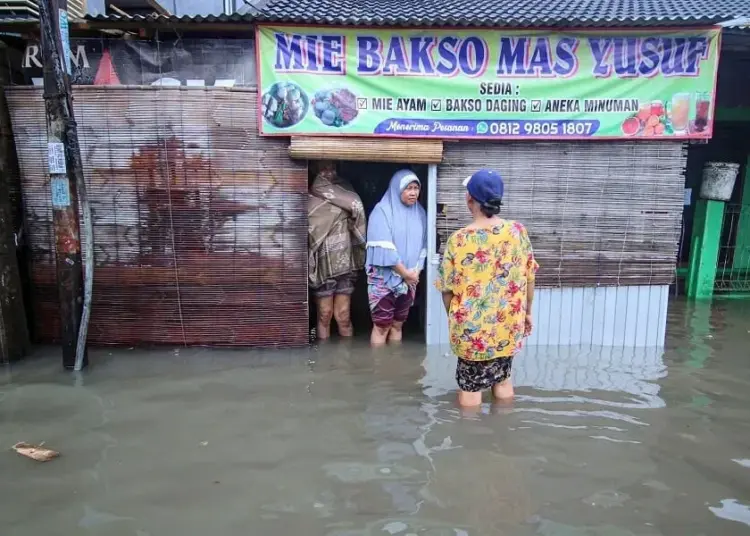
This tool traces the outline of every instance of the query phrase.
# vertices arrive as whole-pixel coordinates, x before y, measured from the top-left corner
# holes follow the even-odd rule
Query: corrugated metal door
[[[75,103],[84,167],[94,218],[96,275],[90,337],[93,344],[127,344],[160,343],[196,345],[285,346],[305,345],[308,340],[307,276],[307,164],[289,159],[287,141],[258,137],[256,91],[203,88],[104,88],[91,86],[75,88]],[[42,340],[55,339],[59,334],[52,220],[46,162],[43,95],[39,89],[15,88],[7,91],[21,171],[28,242],[31,252],[35,330]]]
[[[443,163],[438,168],[437,224],[441,245],[450,234],[469,220],[462,181],[478,168],[489,167],[498,170],[505,179],[506,191],[502,217],[519,220],[527,226],[542,269],[538,277],[539,287],[571,287],[669,284],[673,281],[681,220],[686,152],[681,143],[612,143],[604,142],[572,143],[469,143],[445,144]]]

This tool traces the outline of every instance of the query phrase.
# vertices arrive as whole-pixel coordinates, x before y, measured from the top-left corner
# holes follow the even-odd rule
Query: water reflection
[[[656,408],[664,406],[664,402],[658,395],[660,389],[658,381],[666,376],[667,370],[663,360],[664,350],[656,348],[566,347],[551,347],[540,346],[527,348],[515,359],[513,371],[514,386],[527,387],[544,392],[542,397],[519,396],[519,400],[550,402],[592,403],[600,405],[629,408]],[[446,348],[430,348],[424,361],[425,374],[421,381],[426,396],[436,397],[455,392],[455,362]],[[594,396],[598,392],[609,392],[610,399]],[[578,395],[574,393],[587,393],[591,396]]]
[[[735,499],[726,499],[721,501],[721,507],[710,507],[709,510],[719,518],[737,522],[745,525],[750,526],[750,507],[740,503]]]

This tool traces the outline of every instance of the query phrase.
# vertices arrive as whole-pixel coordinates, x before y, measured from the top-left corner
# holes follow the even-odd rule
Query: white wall
[[[583,345],[633,347],[660,347],[664,346],[669,286],[630,286],[620,287],[537,289],[533,310],[535,331],[526,343],[530,346],[550,346]],[[439,345],[448,343],[447,318],[438,292],[433,288],[428,299],[427,344]]]

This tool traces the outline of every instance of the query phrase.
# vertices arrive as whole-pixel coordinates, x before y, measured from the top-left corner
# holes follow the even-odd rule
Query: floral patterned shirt
[[[449,239],[439,271],[438,290],[444,293],[452,292],[454,296],[450,306],[449,319],[450,340],[453,352],[460,358],[471,361],[484,361],[504,357],[511,357],[521,349],[525,336],[525,323],[528,285],[534,282],[538,267],[526,229],[521,223],[503,220],[500,224],[488,229],[462,229],[453,234]]]

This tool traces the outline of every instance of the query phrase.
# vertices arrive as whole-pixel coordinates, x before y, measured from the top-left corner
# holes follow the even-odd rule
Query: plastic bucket
[[[712,162],[707,162],[704,167],[700,193],[700,197],[704,199],[723,201],[730,201],[735,183],[739,170],[739,164],[734,163]]]

